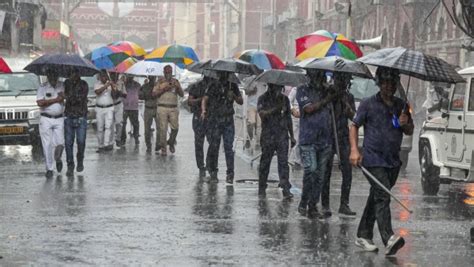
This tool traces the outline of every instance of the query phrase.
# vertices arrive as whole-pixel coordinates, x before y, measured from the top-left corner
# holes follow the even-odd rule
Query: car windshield
[[[36,95],[36,91],[40,85],[39,78],[36,74],[30,73],[24,72],[26,73],[18,73],[0,74],[0,96],[14,96],[18,94],[23,91],[22,95]]]

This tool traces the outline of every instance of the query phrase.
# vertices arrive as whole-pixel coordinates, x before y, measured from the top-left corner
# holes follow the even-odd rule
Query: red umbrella
[[[12,73],[11,69],[10,68],[6,62],[5,62],[3,58],[0,57],[0,73]]]

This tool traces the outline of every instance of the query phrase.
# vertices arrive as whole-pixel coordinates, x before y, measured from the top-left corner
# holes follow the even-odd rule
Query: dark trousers
[[[64,121],[65,148],[66,152],[66,158],[68,167],[74,167],[74,159],[73,152],[74,142],[76,139],[77,147],[77,153],[76,155],[78,163],[83,163],[85,147],[86,143],[87,123],[87,117],[82,117],[76,118],[70,117],[66,117]]]
[[[209,172],[218,172],[218,160],[221,138],[223,139],[225,156],[227,168],[227,175],[234,175],[234,157],[233,144],[235,133],[235,129],[233,117],[225,118],[226,119],[208,121],[206,136],[209,144],[206,160],[206,165]]]
[[[302,162],[304,170],[302,195],[300,205],[305,207],[308,206],[311,208],[315,207],[319,200],[325,177],[327,177],[327,168],[329,159],[333,154],[331,146],[319,147],[313,144],[307,145],[300,145]]]
[[[122,137],[122,142],[125,142],[126,138],[126,137],[127,118],[128,120],[129,118],[132,125],[133,131],[133,135],[136,141],[139,137],[139,114],[138,110],[124,110],[123,115],[123,121],[122,132],[121,139]]]
[[[373,240],[373,229],[376,220],[377,222],[378,228],[384,245],[386,245],[390,237],[394,234],[392,229],[390,205],[390,195],[383,190],[369,178],[368,179],[371,185],[370,192],[367,201],[358,229],[357,236],[363,238]],[[369,172],[371,172],[386,188],[390,189],[395,185],[400,167],[392,168],[373,167],[371,168],[367,168]]]
[[[159,137],[160,139],[159,132],[160,134],[159,127],[159,122],[157,114],[157,108],[155,107],[145,107],[144,114],[144,123],[145,141],[147,148],[151,148],[152,144],[151,140],[153,134],[151,128],[154,120],[155,124],[155,129],[156,139],[155,146],[158,147],[159,145]]]
[[[261,154],[259,169],[259,187],[266,187],[271,163],[273,156],[276,151],[277,154],[278,169],[279,179],[279,186],[282,188],[291,188],[291,184],[289,182],[288,152],[289,147],[288,136],[283,137],[272,140],[261,140],[262,156]]]
[[[339,139],[339,146],[341,159],[340,159],[340,167],[342,175],[341,194],[340,205],[348,205],[351,187],[352,179],[352,167],[349,160],[350,152],[350,146],[348,136]],[[334,157],[334,150],[333,154],[328,161],[327,172],[321,195],[321,203],[324,208],[329,208],[330,204],[330,180],[332,172],[333,161]]]
[[[194,133],[194,134],[195,155],[197,167],[201,170],[205,170],[204,153],[204,144],[206,132],[206,120],[202,121],[199,114],[194,114],[193,117],[192,125]]]

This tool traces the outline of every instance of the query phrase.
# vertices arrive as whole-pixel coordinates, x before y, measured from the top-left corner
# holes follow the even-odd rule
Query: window
[[[470,111],[474,111],[474,78],[471,78],[470,85],[469,102],[468,110]]]
[[[450,106],[450,110],[455,111],[461,111],[463,110],[465,94],[465,83],[459,83],[455,85],[454,92],[451,101]]]

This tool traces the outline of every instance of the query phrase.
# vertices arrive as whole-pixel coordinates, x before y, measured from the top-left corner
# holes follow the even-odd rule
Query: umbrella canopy
[[[130,57],[129,55],[121,51],[116,48],[110,47],[101,47],[96,49],[95,49],[90,53],[85,56],[85,58],[91,61],[97,68],[110,70],[114,68],[122,62]]]
[[[376,66],[380,66],[397,69],[402,73],[411,76],[427,81],[452,83],[465,82],[465,81],[450,64],[440,58],[428,55],[418,51],[411,50],[401,47],[394,48],[387,48],[378,50],[363,57],[357,60],[367,64]]]
[[[161,62],[172,62],[183,68],[186,65],[199,61],[198,57],[194,50],[191,47],[182,45],[175,44],[173,45],[168,45],[159,47],[154,50],[150,53],[145,56],[145,60]]]
[[[206,68],[209,68],[212,64],[213,63],[212,60],[207,60],[209,61],[201,62],[195,62],[186,66],[185,69],[189,70],[189,71],[202,74]]]
[[[187,70],[197,73],[199,73],[205,76],[216,79],[220,79],[217,71],[209,69],[212,64],[215,63],[211,60],[207,60],[209,61],[201,62],[195,62],[187,66],[186,67]],[[228,76],[228,81],[233,83],[240,84],[240,80],[234,73],[230,73],[229,78]]]
[[[207,69],[209,69],[217,71],[222,71],[236,73],[247,74],[251,75],[260,74],[262,71],[255,65],[242,60],[231,58],[227,58],[225,59],[220,59],[211,64]]]
[[[285,65],[279,57],[272,53],[264,50],[256,49],[252,49],[250,50],[246,50],[240,53],[237,57],[238,59],[255,64],[259,68],[263,70],[276,69],[284,69]]]
[[[176,74],[176,67],[174,63],[163,63],[152,61],[140,61],[128,69],[125,73],[134,75],[139,76],[164,76],[163,69],[166,65],[171,65],[173,68],[173,74]]]
[[[303,60],[309,58],[320,58],[328,56],[339,56],[353,60],[362,56],[362,52],[355,42],[353,42],[341,34],[337,33],[332,33],[325,30],[320,30],[308,35],[296,39],[296,58],[299,60]]]
[[[12,72],[10,67],[8,65],[4,60],[4,59],[0,57],[0,73],[10,73]]]
[[[132,57],[128,57],[128,58],[121,62],[116,66],[112,69],[109,69],[109,71],[119,73],[124,73],[131,67],[138,62],[138,60]]]
[[[93,76],[100,71],[89,61],[75,54],[74,55],[68,54],[46,54],[36,59],[23,69],[29,71],[38,75],[46,75],[47,69],[53,69],[57,72],[60,77],[64,77],[68,78],[70,74],[73,69],[78,69],[80,76]]]
[[[125,53],[130,56],[135,58],[142,59],[146,54],[146,52],[143,47],[133,42],[127,41],[118,41],[110,44],[107,46]]]
[[[298,72],[287,70],[269,70],[262,73],[255,78],[253,82],[258,82],[274,84],[286,86],[286,85],[295,87],[310,82],[304,72]]]
[[[365,78],[373,79],[373,77],[369,69],[364,63],[350,60],[336,56],[332,56],[319,59],[308,59],[295,65],[303,68],[324,70],[334,72],[342,72],[347,73]]]
[[[214,79],[219,79],[219,76],[217,72],[212,70],[208,70],[204,69],[202,73],[203,75]],[[240,84],[240,80],[239,79],[234,73],[230,73],[230,74],[228,77],[227,81],[238,84]]]

